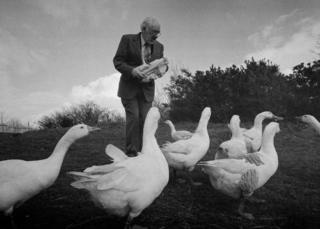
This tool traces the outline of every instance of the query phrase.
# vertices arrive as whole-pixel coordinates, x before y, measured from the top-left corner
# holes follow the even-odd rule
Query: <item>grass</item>
[[[320,170],[320,138],[311,128],[303,129],[292,128],[288,123],[280,123],[281,132],[275,136],[275,144],[279,157],[279,168],[273,177],[261,188],[255,192],[254,197],[266,199],[266,204],[246,204],[246,210],[254,214],[256,219],[252,221],[241,218],[237,213],[238,202],[216,191],[212,188],[206,175],[202,173],[199,169],[195,169],[192,174],[195,180],[203,182],[202,186],[192,187],[191,194],[188,190],[188,185],[170,181],[160,196],[134,220],[135,228],[164,229],[179,229],[190,228],[194,229],[215,228],[250,228],[254,229],[267,228],[320,228],[320,182],[319,178]],[[119,147],[124,146],[124,126],[111,126],[110,128],[95,132],[72,145],[64,160],[60,174],[55,184],[26,202],[15,211],[14,217],[19,229],[28,228],[38,229],[43,228],[74,228],[120,228],[124,225],[121,219],[109,215],[99,208],[95,206],[86,192],[70,187],[71,178],[65,173],[72,170],[79,171],[94,164],[103,164],[107,162],[107,158],[104,154],[104,149],[107,144],[111,143]],[[42,159],[49,156],[58,140],[65,133],[67,129],[54,129],[35,132],[28,132],[21,135],[0,134],[0,160],[18,158],[28,160]],[[208,129],[211,140],[210,149],[203,160],[213,159],[215,151],[220,143],[230,137],[226,125],[210,123]],[[157,138],[160,145],[169,139],[169,127],[161,123],[157,132]],[[177,129],[184,129],[193,130],[197,124],[191,123],[177,123]],[[0,229],[8,224],[8,219],[0,215]]]

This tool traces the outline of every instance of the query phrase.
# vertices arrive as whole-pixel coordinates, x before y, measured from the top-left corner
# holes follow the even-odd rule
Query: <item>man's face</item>
[[[158,26],[154,26],[150,27],[146,27],[146,28],[143,32],[142,30],[142,35],[145,41],[146,42],[150,44],[153,44],[156,39],[160,36],[160,27]]]

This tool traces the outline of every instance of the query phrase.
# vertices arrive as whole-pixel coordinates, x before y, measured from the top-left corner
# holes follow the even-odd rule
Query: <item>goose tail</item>
[[[210,176],[215,177],[215,179],[219,179],[220,177],[225,175],[225,171],[221,168],[220,168],[216,165],[215,165],[214,161],[199,161],[201,162],[197,163],[197,166],[200,166],[202,171]]]
[[[92,177],[88,174],[84,172],[70,171],[71,172],[67,172],[67,174],[76,180],[85,179],[91,179]]]
[[[88,189],[94,185],[96,180],[95,177],[92,176],[88,174],[83,172],[71,171],[66,173],[72,177],[75,181],[70,184],[73,187],[79,189]]]
[[[201,161],[196,164],[197,166],[206,167],[211,167],[215,165],[211,162],[213,161]]]
[[[98,166],[96,165],[86,168],[83,172],[87,174],[94,175],[99,175],[106,174],[112,172],[117,169],[122,167],[120,166],[118,166],[113,163],[109,164],[107,164]]]
[[[164,143],[161,147],[161,151],[165,153],[169,152],[170,151],[170,147],[172,143],[168,141]]]

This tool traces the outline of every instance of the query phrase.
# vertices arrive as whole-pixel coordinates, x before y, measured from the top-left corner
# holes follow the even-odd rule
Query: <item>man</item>
[[[121,97],[121,101],[125,109],[126,117],[126,152],[128,156],[136,156],[138,151],[140,153],[142,146],[142,140],[143,126],[146,115],[152,104],[154,97],[154,80],[147,82],[142,82],[142,80],[145,76],[143,72],[137,67],[143,64],[147,64],[156,59],[163,58],[163,45],[156,40],[160,34],[160,24],[155,18],[148,17],[143,20],[141,27],[141,31],[137,34],[131,34],[123,35],[120,42],[116,53],[113,60],[114,66],[121,74],[118,91],[118,96]]]

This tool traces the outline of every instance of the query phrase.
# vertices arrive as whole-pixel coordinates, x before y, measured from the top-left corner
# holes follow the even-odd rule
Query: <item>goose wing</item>
[[[192,138],[185,140],[180,140],[172,143],[170,142],[165,143],[162,147],[161,150],[165,153],[173,153],[184,154],[188,154],[194,150],[194,149],[199,147],[199,143],[193,134]]]
[[[149,177],[150,171],[152,171],[152,165],[146,161],[142,154],[136,157],[125,160],[118,163],[114,163],[100,166],[93,166],[88,168],[82,173],[70,173],[74,176],[76,175],[78,179],[74,182],[71,185],[77,188],[93,188],[97,190],[108,190],[113,189],[126,192],[130,192],[135,191],[142,188],[146,184]]]
[[[173,133],[172,138],[175,140],[184,140],[188,139],[192,137],[193,133],[190,132],[185,130],[178,130],[180,131],[175,131],[177,132]]]
[[[108,144],[105,150],[105,153],[110,157],[111,157],[113,162],[117,162],[122,161],[128,159],[128,156],[121,150],[115,146],[111,144]]]
[[[144,188],[150,181],[156,172],[157,168],[158,168],[155,164],[152,158],[147,155],[142,154],[140,155],[126,160],[119,163],[122,166],[111,173],[107,173],[98,178],[98,190],[104,190],[112,188],[115,189],[127,192],[135,191]]]
[[[196,165],[200,165],[202,167],[214,167],[222,169],[227,172],[234,174],[242,174],[248,170],[251,169],[256,168],[256,165],[252,164],[245,159],[218,159],[220,160],[204,161],[200,162]]]

